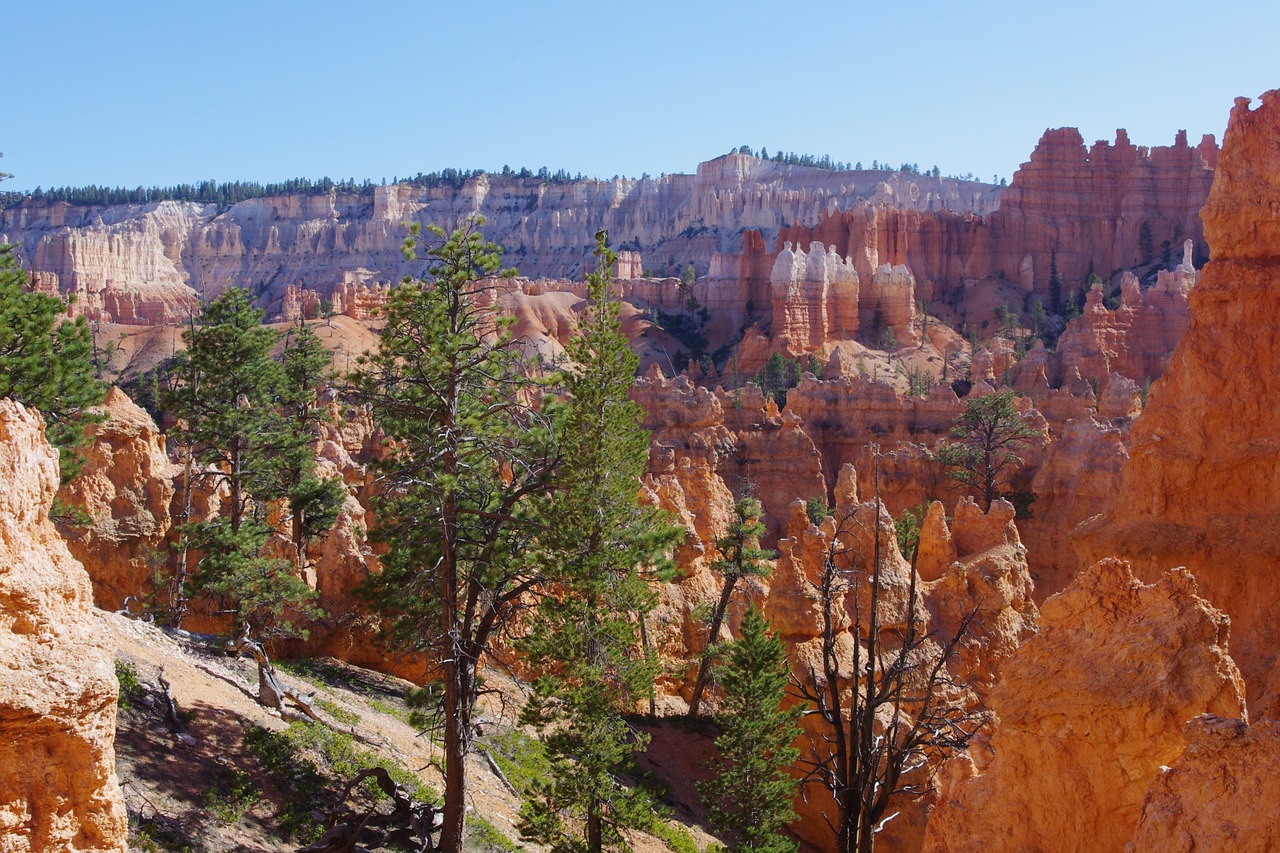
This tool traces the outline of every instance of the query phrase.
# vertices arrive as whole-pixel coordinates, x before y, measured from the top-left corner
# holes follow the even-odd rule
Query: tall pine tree
[[[800,755],[792,745],[800,733],[797,721],[803,706],[782,710],[790,672],[782,640],[768,631],[768,624],[756,608],[751,607],[744,618],[741,639],[729,645],[726,664],[720,677],[726,696],[719,719],[720,733],[715,742],[720,754],[721,768],[712,780],[699,786],[714,827],[733,836],[728,853],[755,851],[771,853],[794,853],[798,845],[783,832],[786,825],[796,819],[792,805],[799,781],[786,770]]]
[[[298,431],[282,411],[286,379],[282,365],[270,357],[278,335],[262,324],[264,312],[254,307],[247,291],[233,287],[205,307],[201,317],[184,332],[186,347],[173,361],[174,388],[166,395],[165,407],[180,420],[172,435],[192,456],[192,477],[211,489],[226,489],[226,513],[184,525],[184,547],[196,548],[203,556],[192,580],[195,587],[225,597],[237,612],[239,621],[274,635],[295,633],[295,619],[318,615],[311,603],[316,596],[287,561],[262,554],[272,531],[268,523],[268,504],[287,497],[284,472],[291,454],[310,453],[310,434]]]
[[[722,624],[738,582],[746,578],[767,576],[772,571],[768,561],[774,555],[758,547],[759,537],[766,531],[761,519],[764,512],[755,497],[745,496],[736,503],[734,519],[725,535],[715,542],[722,557],[712,564],[712,570],[722,576],[721,595],[714,608],[703,653],[689,706],[688,717],[697,717],[702,696],[709,678]]]
[[[624,719],[652,692],[659,665],[653,655],[639,647],[639,622],[655,603],[643,570],[661,562],[683,532],[665,523],[656,508],[638,504],[639,481],[647,460],[648,438],[641,424],[641,410],[629,397],[638,361],[621,330],[618,301],[610,292],[614,254],[607,248],[604,231],[596,234],[598,267],[588,278],[589,310],[578,335],[565,346],[570,364],[563,375],[567,396],[557,423],[564,459],[549,520],[539,540],[547,563],[545,585],[530,632],[519,645],[528,664],[539,673],[523,719],[541,730],[553,771],[522,809],[521,835],[559,852],[627,849],[626,830],[651,824],[652,804],[643,789],[621,785],[617,776],[634,768],[634,755],[648,743]]]
[[[103,415],[91,411],[105,396],[106,387],[94,377],[90,328],[83,316],[69,321],[62,317],[66,309],[58,298],[28,290],[26,276],[13,254],[12,246],[0,245],[0,397],[9,397],[41,411],[46,423],[47,436],[59,452],[63,483],[71,480],[81,465],[76,452],[86,444],[85,425],[102,421]]]
[[[390,440],[388,457],[381,468],[384,493],[376,505],[376,536],[388,546],[380,574],[371,579],[367,592],[372,603],[391,620],[391,643],[438,662],[440,735],[445,759],[445,790],[441,850],[463,850],[468,787],[466,758],[473,741],[472,710],[478,694],[477,667],[510,627],[525,598],[543,579],[533,552],[539,514],[534,505],[548,493],[559,459],[542,394],[505,322],[488,306],[500,267],[500,249],[483,238],[478,217],[450,235],[431,227],[436,243],[426,248],[431,260],[427,281],[409,279],[392,291],[377,351],[365,360],[356,378],[359,393]],[[405,244],[406,257],[415,260],[423,235],[415,226]]]

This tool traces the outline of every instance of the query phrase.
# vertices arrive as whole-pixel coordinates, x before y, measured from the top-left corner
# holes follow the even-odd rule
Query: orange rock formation
[[[1181,756],[1152,781],[1142,805],[1141,815],[1134,838],[1127,850],[1133,853],[1192,853],[1196,851],[1234,851],[1260,853],[1280,847],[1280,831],[1274,819],[1273,805],[1280,801],[1280,723],[1268,719],[1250,725],[1242,720],[1202,715],[1187,723],[1185,734],[1187,745]]]
[[[1131,458],[1125,467],[1115,512],[1089,523],[1077,544],[1083,560],[1113,554],[1130,559],[1141,577],[1152,578],[1171,565],[1186,565],[1197,577],[1205,596],[1233,620],[1233,652],[1248,685],[1250,705],[1256,713],[1273,716],[1280,710],[1280,623],[1275,618],[1280,592],[1272,578],[1280,553],[1274,528],[1280,509],[1280,481],[1274,475],[1276,460],[1270,437],[1280,431],[1280,407],[1275,377],[1280,374],[1280,352],[1274,344],[1274,330],[1280,326],[1280,216],[1274,203],[1280,184],[1280,93],[1268,92],[1251,112],[1248,99],[1238,99],[1232,112],[1212,192],[1202,214],[1213,259],[1190,294],[1192,324],[1173,355],[1166,376],[1152,388],[1146,411],[1134,426]]]
[[[957,758],[949,767],[940,803],[931,816],[925,850],[938,853],[1050,850],[1081,844],[1098,851],[1122,851],[1132,836],[1148,784],[1181,753],[1186,742],[1181,724],[1203,712],[1236,717],[1244,715],[1243,684],[1226,648],[1229,620],[1198,595],[1194,579],[1183,569],[1166,574],[1154,585],[1139,584],[1124,561],[1103,560],[1076,576],[1071,586],[1042,605],[1039,634],[1025,642],[1003,666],[1002,678],[990,694],[990,706],[999,719],[991,736],[992,757]]]
[[[88,514],[89,524],[70,523],[61,530],[73,555],[89,570],[95,603],[106,610],[122,609],[126,597],[133,596],[145,601],[154,590],[155,553],[164,548],[172,526],[171,508],[175,495],[175,481],[181,474],[181,467],[169,461],[165,441],[151,417],[118,388],[110,389],[102,408],[108,420],[89,428],[89,441],[81,474],[61,492],[63,500]]]
[[[93,615],[91,581],[55,532],[48,515],[59,481],[57,454],[46,441],[39,415],[8,399],[0,400],[0,468],[5,486],[0,492],[0,655],[4,675],[0,679],[0,849],[20,853],[52,851],[125,851],[125,804],[115,772],[114,740],[118,689],[112,663],[112,651]]]

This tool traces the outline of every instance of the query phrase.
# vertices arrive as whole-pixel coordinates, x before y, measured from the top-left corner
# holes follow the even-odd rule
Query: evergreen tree
[[[542,731],[553,773],[539,784],[521,812],[521,835],[558,851],[627,849],[625,831],[652,823],[652,803],[646,791],[621,785],[616,776],[633,768],[634,755],[648,740],[631,729],[624,717],[651,694],[659,666],[651,651],[638,651],[639,622],[655,603],[642,570],[659,562],[683,531],[665,524],[655,508],[638,505],[638,484],[647,460],[648,437],[642,426],[642,411],[629,397],[638,361],[621,330],[619,303],[609,292],[613,256],[602,232],[596,234],[598,267],[587,279],[591,308],[578,336],[565,345],[570,362],[562,380],[568,395],[557,422],[565,466],[560,470],[552,513],[538,543],[545,552],[546,586],[530,631],[520,644],[526,663],[539,673],[522,719]]]
[[[328,419],[327,411],[318,406],[318,396],[332,358],[316,334],[300,320],[297,328],[288,334],[282,360],[284,381],[281,394],[282,410],[291,427],[288,431],[289,444],[282,449],[281,488],[289,502],[296,560],[299,571],[306,568],[306,544],[329,530],[337,520],[348,493],[340,477],[317,478],[312,442],[319,437],[320,426]]]
[[[1017,448],[1039,434],[1023,418],[1017,408],[1012,389],[1003,392],[965,398],[965,412],[953,422],[950,432],[951,441],[938,450],[936,458],[950,468],[951,479],[977,488],[988,511],[993,500],[1001,494],[999,487],[1007,468],[1021,466],[1023,461],[1017,454]]]
[[[755,497],[745,496],[735,504],[735,518],[725,535],[716,542],[721,558],[712,564],[712,571],[722,576],[721,594],[712,613],[708,634],[689,706],[688,717],[697,716],[702,696],[710,674],[712,661],[718,642],[721,626],[738,581],[752,577],[766,577],[771,570],[768,560],[772,558],[771,552],[758,548],[758,539],[766,531],[761,519],[764,511]]]
[[[445,789],[441,850],[463,850],[468,786],[466,760],[473,739],[472,710],[479,691],[476,669],[541,580],[541,567],[534,558],[538,514],[534,505],[548,493],[558,459],[546,405],[504,321],[477,298],[500,269],[500,249],[483,239],[480,216],[451,234],[428,228],[439,243],[426,248],[431,260],[427,281],[408,279],[392,291],[377,351],[364,360],[356,379],[359,393],[390,440],[390,454],[381,466],[385,491],[376,506],[378,527],[373,533],[389,546],[379,574],[370,579],[367,596],[391,622],[386,639],[401,649],[421,653],[438,662],[440,735],[444,755]],[[416,260],[422,231],[413,225],[404,247],[407,259]]]
[[[1061,315],[1064,311],[1062,284],[1056,261],[1056,247],[1051,251],[1050,268],[1049,293],[1050,304],[1049,309],[1052,314]]]
[[[774,398],[776,404],[781,408],[786,404],[786,391],[797,386],[800,378],[800,364],[779,352],[774,352],[766,362],[756,382],[765,394]]]
[[[194,548],[202,553],[198,571],[191,580],[193,586],[231,599],[236,605],[240,622],[278,634],[294,633],[296,617],[314,617],[318,612],[310,604],[316,594],[294,573],[289,561],[262,556],[272,530],[268,524],[268,503],[288,497],[285,482],[289,459],[309,450],[310,434],[298,431],[281,410],[285,397],[285,371],[270,355],[278,335],[262,325],[264,312],[254,307],[247,292],[233,287],[205,307],[198,324],[193,321],[183,336],[187,349],[176,355],[172,368],[175,384],[165,397],[165,407],[179,419],[171,433],[175,441],[187,447],[193,464],[191,474],[212,489],[226,488],[226,515],[185,524],[183,549]]]
[[[85,425],[103,421],[103,415],[91,411],[105,396],[106,387],[96,379],[91,356],[92,348],[90,329],[83,316],[72,321],[61,319],[66,307],[58,298],[27,290],[27,279],[8,245],[0,245],[0,397],[10,397],[41,412],[45,420],[47,437],[59,452],[62,479],[64,483],[72,479],[82,465],[76,452],[86,444]]]
[[[741,639],[730,645],[721,679],[725,693],[724,706],[718,720],[721,731],[715,742],[720,754],[721,768],[714,778],[698,787],[708,804],[712,825],[719,831],[731,833],[734,839],[727,849],[731,853],[754,851],[773,853],[794,853],[798,844],[783,833],[785,826],[796,819],[792,804],[799,781],[785,770],[799,758],[799,750],[791,746],[800,733],[797,721],[804,706],[783,710],[790,672],[783,642],[768,630],[768,624],[756,608],[751,607],[744,618]]]

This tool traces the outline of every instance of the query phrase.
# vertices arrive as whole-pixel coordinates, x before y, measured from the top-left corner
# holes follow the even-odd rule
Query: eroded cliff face
[[[1249,99],[1238,99],[1230,119],[1213,189],[1202,215],[1213,258],[1190,295],[1191,322],[1162,380],[1152,388],[1147,408],[1133,428],[1133,444],[1118,493],[1123,496],[1112,513],[1089,523],[1076,543],[1083,560],[1114,554],[1130,559],[1140,577],[1151,579],[1172,565],[1185,565],[1195,574],[1206,597],[1232,617],[1233,654],[1243,671],[1254,713],[1274,716],[1280,708],[1280,625],[1273,616],[1280,599],[1273,577],[1280,550],[1274,522],[1280,512],[1280,480],[1274,476],[1276,460],[1273,437],[1280,429],[1280,404],[1275,377],[1280,374],[1280,351],[1274,339],[1280,320],[1280,217],[1274,201],[1280,189],[1280,94],[1270,91],[1256,110],[1249,110]]]
[[[991,269],[1014,281],[1030,267],[1033,291],[1047,296],[1051,260],[1066,283],[1083,281],[1091,267],[1103,274],[1159,259],[1166,240],[1175,254],[1186,239],[1192,239],[1197,256],[1204,255],[1204,240],[1198,214],[1208,196],[1219,151],[1211,134],[1194,147],[1189,146],[1185,132],[1178,133],[1172,146],[1134,146],[1122,128],[1113,143],[1101,140],[1087,148],[1079,132],[1072,127],[1046,131],[1028,160],[1015,174],[997,212],[988,218],[992,234]]]
[[[940,853],[1051,850],[1082,843],[1094,851],[1121,851],[1132,837],[1147,787],[1186,747],[1183,722],[1206,712],[1235,718],[1244,716],[1243,683],[1227,651],[1228,619],[1199,596],[1194,579],[1184,570],[1174,570],[1152,585],[1138,583],[1125,562],[1105,559],[1077,576],[1069,588],[1043,604],[1039,633],[1024,643],[1003,666],[1002,677],[989,696],[996,717],[990,737],[990,753],[959,757],[948,764],[939,804],[931,816],[925,850]]]
[[[123,796],[115,774],[114,739],[118,685],[113,671],[112,652],[94,616],[89,578],[54,530],[48,514],[59,482],[57,454],[46,441],[40,416],[8,399],[0,400],[0,468],[5,486],[0,492],[0,713],[0,848],[8,853],[42,853],[46,851],[125,851],[126,824]]]
[[[74,519],[60,529],[74,557],[84,565],[91,576],[95,603],[106,610],[122,609],[128,596],[147,602],[156,591],[154,576],[161,563],[167,562],[168,539],[173,526],[172,506],[176,493],[175,481],[181,474],[181,466],[170,461],[164,437],[150,416],[118,388],[110,389],[101,409],[108,419],[87,429],[90,441],[84,452],[84,466],[76,479],[65,487],[60,496],[68,505],[82,510],[88,517],[88,524]]]
[[[1268,719],[1253,723],[1206,714],[1189,721],[1185,729],[1186,749],[1172,766],[1163,768],[1148,789],[1132,844],[1127,848],[1130,853],[1191,853],[1195,851],[1248,851],[1252,853],[1274,850],[1280,842],[1280,834],[1271,805],[1280,801],[1280,723]]]
[[[1135,147],[1121,129],[1114,143],[1099,141],[1087,150],[1076,128],[1047,130],[1027,162],[1019,168],[995,211],[989,214],[942,205],[892,206],[865,200],[783,229],[771,256],[763,239],[747,239],[738,273],[743,290],[758,292],[760,276],[790,241],[792,250],[808,251],[816,242],[850,260],[858,274],[867,275],[882,265],[905,265],[918,281],[930,282],[924,298],[999,303],[1024,294],[1037,294],[1047,303],[1054,265],[1067,291],[1078,289],[1091,269],[1103,273],[1144,266],[1178,254],[1188,239],[1195,259],[1205,257],[1205,241],[1198,214],[1208,195],[1219,151],[1211,135],[1194,148],[1188,145],[1185,133],[1179,133],[1171,147]],[[993,296],[1002,281],[1013,286]]]
[[[991,211],[1000,189],[989,185],[880,171],[838,172],[787,165],[732,153],[700,165],[695,175],[561,182],[486,174],[467,180],[461,187],[396,185],[376,187],[369,193],[297,195],[253,199],[227,207],[178,201],[90,208],[32,201],[0,213],[0,241],[18,243],[25,263],[43,286],[82,296],[81,310],[94,319],[130,324],[182,319],[195,299],[210,300],[232,283],[250,290],[270,312],[285,311],[286,287],[298,284],[330,299],[341,287],[393,281],[417,270],[400,255],[405,222],[433,223],[452,230],[477,213],[487,218],[486,237],[508,248],[506,261],[534,277],[578,278],[597,229],[606,228],[616,244],[642,245],[643,258],[628,256],[627,271],[646,265],[673,275],[690,262],[705,275],[716,253],[741,251],[743,227],[761,229],[771,237],[786,223],[813,221],[830,206],[846,207],[867,198],[906,208],[946,205],[953,210]]]

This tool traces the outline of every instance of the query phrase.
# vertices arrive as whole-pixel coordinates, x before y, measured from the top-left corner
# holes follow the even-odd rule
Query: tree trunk
[[[590,853],[601,853],[603,846],[603,830],[599,804],[594,803],[589,807],[587,821],[587,848]]]
[[[652,649],[646,623],[646,614],[642,611],[638,611],[638,618],[641,641],[643,651],[647,658]],[[648,700],[649,716],[651,720],[656,720],[657,716],[656,705],[656,691],[651,688],[648,694]]]
[[[179,550],[170,600],[173,628],[181,628],[181,622],[185,614],[187,601],[184,591],[189,569],[189,534],[183,530],[181,534],[181,546]],[[181,525],[189,525],[192,506],[193,447],[188,445],[185,449],[181,519]]]
[[[687,716],[692,719],[697,716],[701,700],[710,672],[710,662],[718,639],[719,631],[738,578],[734,575],[726,575],[723,582],[721,595],[714,613],[701,660],[698,674],[694,687]]]
[[[441,850],[461,852],[465,835],[466,775],[466,758],[470,709],[466,672],[473,662],[464,659],[458,614],[459,575],[457,529],[459,509],[455,487],[451,485],[443,497],[441,509],[441,528],[440,592],[441,596],[440,631],[444,661],[444,709],[445,790]],[[458,460],[454,425],[458,394],[455,386],[449,389],[449,405],[443,426],[448,441],[442,460],[442,466],[451,483],[456,483]]]

